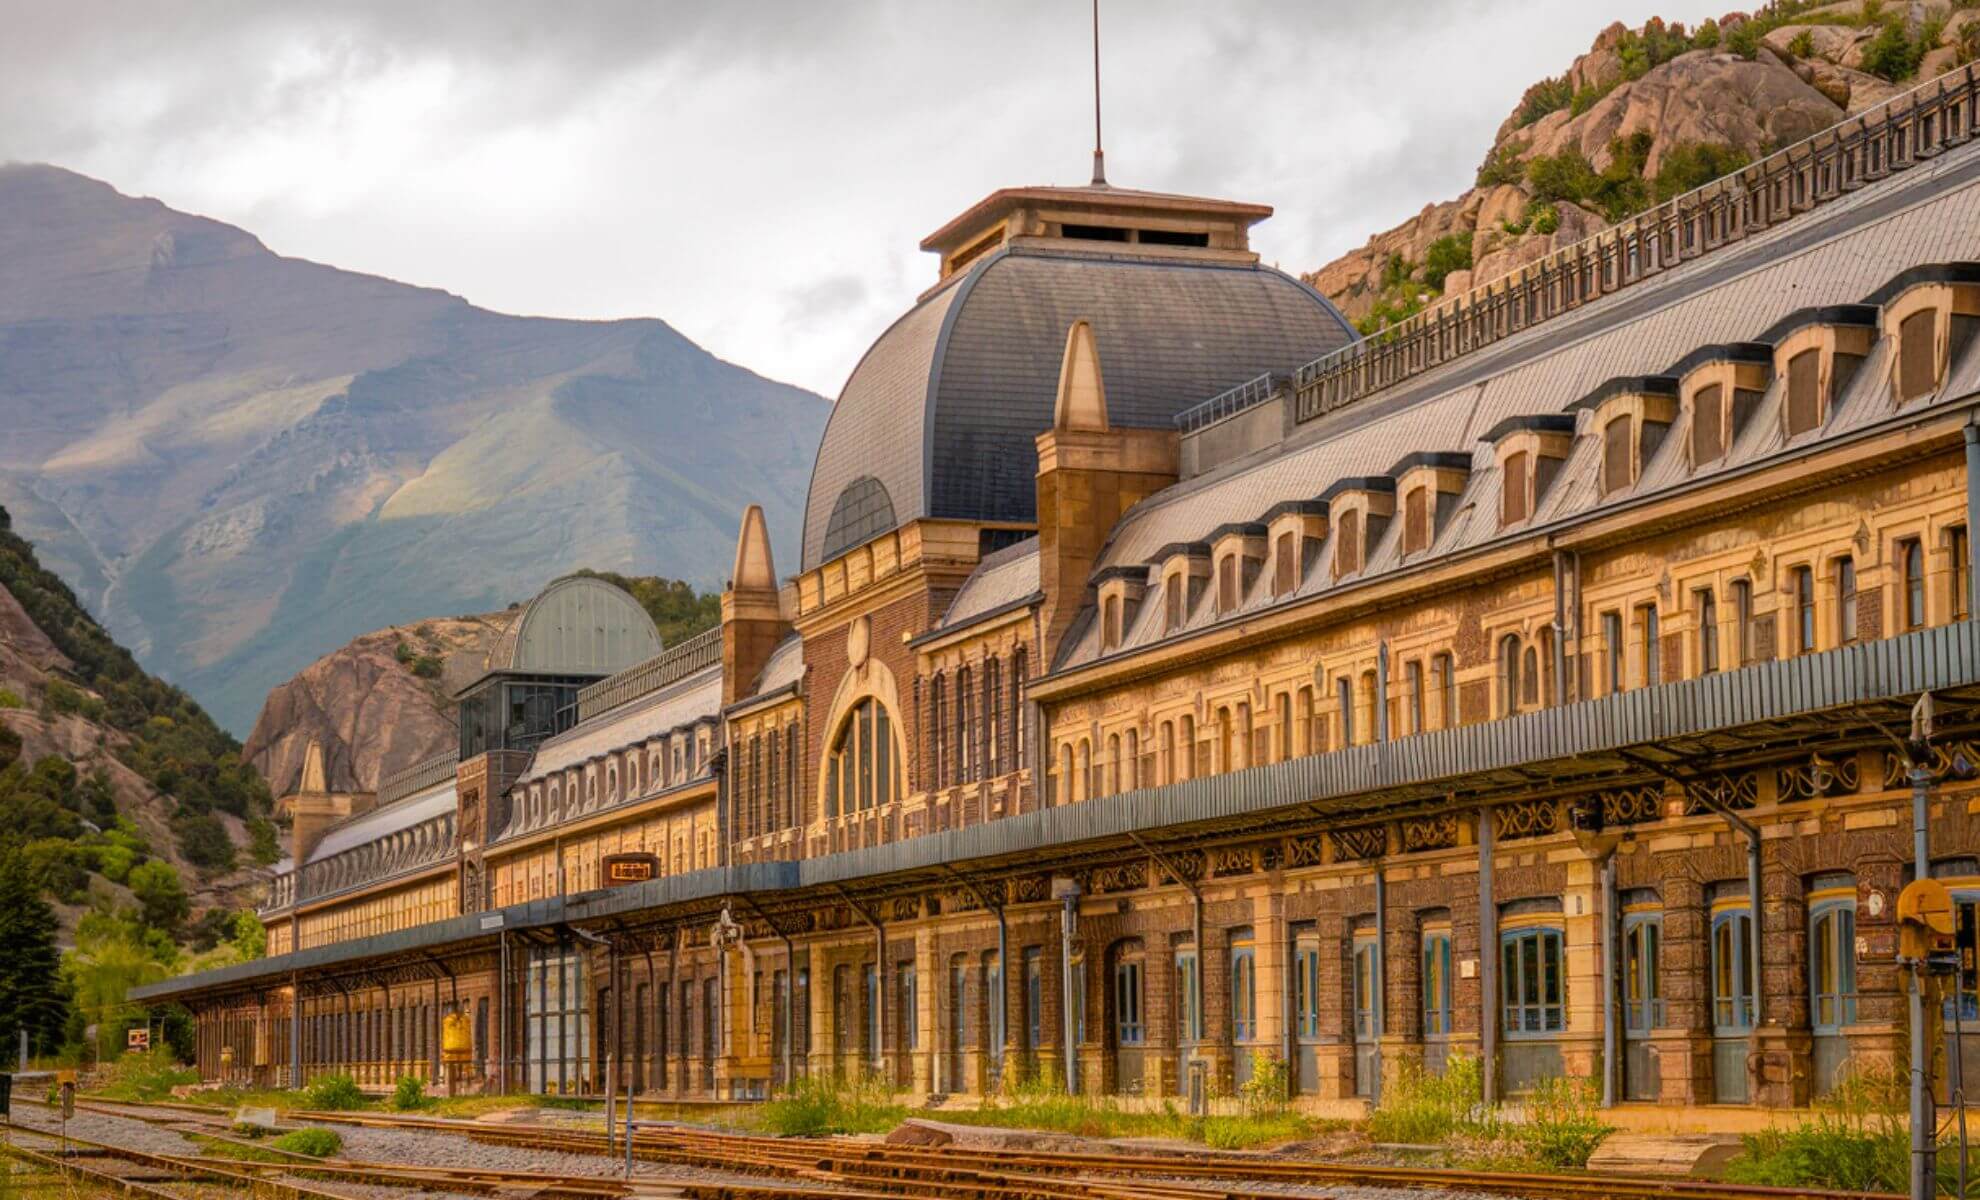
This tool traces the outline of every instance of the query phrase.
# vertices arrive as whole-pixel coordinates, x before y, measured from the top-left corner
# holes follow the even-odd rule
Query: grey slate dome
[[[1322,296],[1287,274],[1259,264],[1243,245],[1243,229],[1270,209],[1101,188],[1001,191],[923,245],[940,251],[969,240],[968,218],[992,225],[990,236],[945,262],[946,278],[877,340],[854,370],[832,412],[816,458],[806,509],[802,567],[807,570],[898,525],[921,517],[1035,523],[1036,436],[1049,427],[1067,330],[1077,318],[1092,323],[1100,351],[1111,420],[1119,426],[1168,427],[1180,411],[1267,371],[1287,372],[1354,339],[1352,327]],[[1156,232],[1136,226],[1187,226],[1191,219],[1212,233]]]

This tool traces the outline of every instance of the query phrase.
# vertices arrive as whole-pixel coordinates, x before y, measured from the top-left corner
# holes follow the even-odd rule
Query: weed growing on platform
[[[415,1111],[433,1107],[434,1101],[426,1095],[424,1082],[416,1076],[406,1075],[399,1078],[389,1103],[391,1108],[397,1111]]]
[[[854,1082],[841,1079],[805,1077],[764,1105],[758,1120],[763,1131],[780,1136],[818,1136],[832,1134],[881,1133],[890,1131],[904,1119],[908,1112],[889,1089],[876,1080]]]
[[[302,1094],[303,1107],[318,1111],[335,1111],[365,1109],[371,1104],[350,1074],[326,1074],[312,1079]]]
[[[342,1147],[341,1135],[331,1130],[313,1127],[295,1130],[280,1137],[272,1144],[276,1149],[317,1158],[324,1158],[338,1153]]]
[[[1583,1168],[1598,1145],[1614,1129],[1601,1120],[1596,1091],[1587,1079],[1557,1077],[1540,1081],[1525,1100],[1526,1121],[1511,1128],[1514,1136],[1538,1165],[1549,1168]]]
[[[1482,1073],[1479,1058],[1455,1053],[1447,1058],[1442,1075],[1426,1071],[1416,1062],[1406,1062],[1394,1080],[1384,1086],[1379,1106],[1369,1115],[1369,1133],[1378,1142],[1414,1144],[1440,1144],[1459,1132],[1487,1138],[1497,1133],[1498,1118],[1494,1110],[1482,1103]]]
[[[1849,1070],[1830,1093],[1814,1102],[1811,1114],[1797,1124],[1744,1135],[1742,1153],[1727,1166],[1726,1178],[1733,1182],[1792,1187],[1814,1187],[1852,1191],[1906,1192],[1909,1185],[1909,1142],[1907,1100],[1902,1077],[1878,1067]],[[1956,1149],[1941,1162],[1943,1166],[1956,1156]]]
[[[1285,1074],[1277,1059],[1267,1055],[1254,1062],[1252,1079],[1258,1086],[1243,1090],[1244,1113],[1192,1118],[1165,1102],[1160,1110],[1129,1109],[1112,1096],[1068,1095],[1056,1081],[1033,1079],[1007,1085],[1002,1095],[987,1099],[979,1109],[942,1113],[942,1120],[960,1124],[1052,1131],[1093,1138],[1151,1137],[1195,1141],[1220,1149],[1240,1149],[1312,1137],[1319,1126],[1292,1111],[1285,1098]]]
[[[128,1053],[107,1064],[104,1069],[105,1080],[98,1093],[106,1098],[129,1101],[153,1101],[168,1097],[173,1087],[199,1083],[198,1074],[195,1070],[177,1065],[170,1050],[162,1047],[145,1053]]]

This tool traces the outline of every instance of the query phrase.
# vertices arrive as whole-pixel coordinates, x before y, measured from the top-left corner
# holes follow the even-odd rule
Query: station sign
[[[140,1052],[147,1051],[150,1045],[150,1030],[146,1027],[136,1027],[127,1031],[127,1049]]]
[[[602,881],[609,887],[648,882],[660,876],[660,863],[656,854],[643,852],[632,852],[607,855],[602,858]]]

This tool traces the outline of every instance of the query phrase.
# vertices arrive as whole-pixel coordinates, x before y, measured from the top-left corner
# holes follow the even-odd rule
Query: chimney
[[[1131,505],[1177,482],[1180,438],[1174,429],[1114,428],[1110,423],[1097,343],[1091,325],[1083,319],[1071,325],[1062,362],[1053,428],[1038,437],[1037,507],[1040,548],[1040,585],[1043,592],[1043,662],[1050,667],[1078,611],[1093,600],[1088,581],[1112,528]]]
[[[792,629],[784,616],[766,523],[761,506],[751,504],[744,514],[730,584],[721,597],[721,623],[723,646],[723,704],[731,704],[747,695],[774,649]]]

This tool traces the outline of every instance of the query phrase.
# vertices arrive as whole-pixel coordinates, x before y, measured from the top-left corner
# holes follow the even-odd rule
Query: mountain
[[[36,883],[56,901],[66,935],[93,900],[140,908],[170,935],[184,932],[184,920],[200,909],[234,909],[252,900],[260,875],[252,863],[271,861],[276,853],[268,790],[240,758],[240,746],[185,693],[149,674],[94,620],[69,588],[39,562],[35,548],[12,529],[8,512],[0,507],[0,841],[21,840]],[[164,863],[165,877],[145,862]]]
[[[1496,279],[1603,228],[1876,105],[1917,83],[1980,58],[1980,11],[1947,0],[1851,0],[1841,3],[1781,0],[1751,15],[1731,14],[1693,29],[1653,19],[1637,30],[1611,24],[1565,73],[1532,85],[1499,129],[1470,190],[1422,212],[1304,277],[1370,334],[1440,298]]]
[[[437,616],[498,610],[575,567],[667,571],[706,588],[722,580],[745,504],[763,502],[792,559],[809,467],[830,406],[821,398],[714,358],[658,319],[590,322],[502,316],[448,294],[280,256],[243,231],[51,166],[0,165],[0,428],[0,499],[45,560],[150,668],[199,697],[227,729],[246,729],[270,688],[360,633]]]
[[[321,745],[328,784],[333,790],[376,791],[383,776],[457,747],[456,713],[451,697],[484,673],[487,654],[518,611],[514,609],[480,615],[433,619],[373,631],[320,658],[269,692],[242,752],[277,796],[295,789],[309,743]],[[685,582],[650,576],[633,577],[585,570],[629,591],[647,610],[667,646],[716,626],[719,620],[719,594],[697,591]]]

